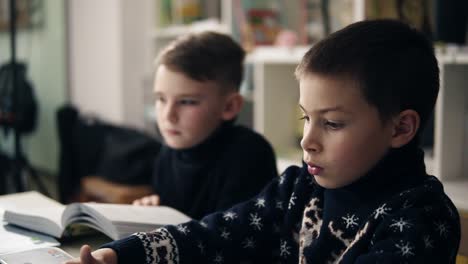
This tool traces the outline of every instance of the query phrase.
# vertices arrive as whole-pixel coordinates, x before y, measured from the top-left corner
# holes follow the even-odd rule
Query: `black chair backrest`
[[[153,137],[134,129],[113,125],[94,118],[80,116],[76,108],[69,105],[60,108],[57,113],[58,131],[60,146],[58,188],[59,198],[62,203],[69,203],[78,192],[81,178],[90,175],[98,176],[113,182],[131,185],[151,183],[154,160],[159,152],[161,144]]]

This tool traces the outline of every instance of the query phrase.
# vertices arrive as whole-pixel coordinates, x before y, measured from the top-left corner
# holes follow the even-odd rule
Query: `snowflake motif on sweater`
[[[323,189],[314,184],[310,184],[310,176],[304,168],[290,167],[283,175],[268,185],[257,197],[231,208],[225,212],[219,212],[206,216],[202,221],[205,227],[195,220],[179,226],[167,226],[151,232],[137,234],[146,256],[147,263],[334,263],[374,263],[391,259],[393,263],[413,262],[434,263],[451,263],[455,257],[460,235],[458,216],[455,209],[443,192],[440,182],[429,175],[423,185],[395,194],[372,207],[363,209],[351,207],[341,214],[337,214],[330,219],[324,215],[323,209],[327,202],[324,198]],[[119,254],[119,241],[112,246]],[[284,210],[277,204],[288,204],[288,210]]]
[[[397,231],[402,232],[411,227],[412,225],[411,223],[403,219],[403,217],[400,217],[399,220],[395,220],[395,219],[392,220],[392,224],[389,226],[394,228],[394,230],[399,230]]]
[[[255,248],[255,242],[253,238],[252,237],[248,237],[241,243],[243,244],[243,248]]]
[[[233,212],[228,211],[224,213],[223,216],[224,220],[227,221],[231,221],[237,218],[237,214]]]
[[[351,215],[347,214],[346,217],[342,217],[342,218],[345,222],[346,224],[346,228],[351,228],[355,226],[358,226],[358,222],[356,222],[360,219],[354,215],[354,214],[350,216]]]
[[[263,225],[261,221],[262,221],[262,218],[257,215],[259,214],[254,213],[252,215],[251,213],[249,218],[250,222],[250,226],[252,226],[254,230],[261,231]]]

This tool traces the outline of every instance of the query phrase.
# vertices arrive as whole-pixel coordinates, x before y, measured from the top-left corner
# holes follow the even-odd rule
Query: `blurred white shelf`
[[[301,60],[304,54],[309,50],[311,46],[304,46],[286,47],[264,46],[260,46],[256,48],[247,56],[246,61],[249,63],[279,64],[298,64]]]
[[[155,30],[151,31],[150,36],[155,39],[164,39],[168,38],[169,39],[173,39],[185,34],[189,33],[190,31],[189,27],[181,25],[182,26],[168,26],[168,27]]]
[[[298,64],[301,60],[303,56],[312,46],[310,44],[305,46],[284,47],[270,46],[260,46],[254,49],[247,57],[246,61],[249,63],[256,63],[279,64]],[[452,50],[448,50],[444,51],[439,48],[436,49],[436,57],[440,63],[457,63],[464,64],[468,63],[468,50],[467,46],[462,48],[457,48]]]
[[[254,49],[247,57],[246,61],[249,63],[282,64],[298,64],[301,60],[303,56],[312,46],[310,44],[305,46],[284,47],[268,46],[260,46]],[[456,49],[453,50],[443,51],[440,49],[436,49],[436,57],[440,63],[457,63],[464,64],[468,63],[468,48],[465,47]]]
[[[206,31],[212,31],[224,33],[228,34],[230,32],[228,27],[224,24],[220,23],[218,19],[204,19],[206,20],[197,21],[190,24],[176,25],[172,25],[152,30],[150,36],[155,39],[174,39],[181,36],[191,33]]]
[[[434,158],[432,153],[432,149],[431,151],[426,151],[425,149],[424,163],[425,161],[426,169],[426,173],[430,175],[434,175],[438,177],[438,175],[435,175],[434,166]]]
[[[281,174],[287,168],[294,165],[297,166],[302,166],[302,162],[301,159],[284,158],[278,157],[277,158],[277,165],[278,173]]]
[[[468,46],[451,46],[449,47],[442,48],[440,47],[436,47],[435,50],[436,56],[440,64],[464,64],[468,63]]]
[[[457,208],[462,210],[466,210],[468,211],[468,179],[463,179],[465,180],[449,181],[442,181],[443,183],[444,189],[446,193],[453,202]]]

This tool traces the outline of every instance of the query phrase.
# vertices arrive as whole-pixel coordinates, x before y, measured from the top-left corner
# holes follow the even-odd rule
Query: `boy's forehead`
[[[332,90],[336,90],[339,92],[350,92],[365,98],[364,94],[363,89],[359,81],[354,78],[343,75],[329,75],[310,73],[300,77],[298,81],[299,81],[299,87],[317,87],[322,88],[326,91]]]
[[[211,94],[215,95],[220,94],[218,86],[217,88],[214,84],[206,83],[191,84],[177,83],[161,83],[155,82],[153,89],[153,93],[168,93],[180,95],[196,95]]]
[[[155,92],[169,92],[189,94],[197,94],[210,93],[214,91],[219,89],[216,82],[212,81],[201,81],[193,79],[182,71],[177,71],[167,67],[161,64],[156,72],[155,76],[154,89]]]
[[[318,80],[331,82],[338,83],[346,84],[346,86],[351,86],[355,88],[361,88],[358,78],[349,74],[341,73],[343,74],[325,74],[312,72],[308,72],[303,74],[298,79],[299,83],[306,83],[315,82]]]
[[[360,106],[368,106],[368,103],[361,90],[358,86],[355,81],[350,81],[349,78],[333,77],[314,74],[309,74],[299,79],[299,85],[300,89],[299,98],[299,104],[305,111],[322,112],[338,112],[349,113],[356,112],[353,110],[360,108]]]

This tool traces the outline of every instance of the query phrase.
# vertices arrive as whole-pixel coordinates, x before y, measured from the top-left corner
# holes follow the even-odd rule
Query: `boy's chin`
[[[197,143],[191,142],[187,142],[172,140],[165,140],[165,144],[169,147],[176,150],[180,150],[189,149],[194,147],[198,144]]]
[[[320,186],[326,189],[335,189],[343,187],[349,184],[350,183],[346,183],[331,181],[323,176],[324,175],[312,175],[312,177],[314,177],[316,183]]]
[[[180,150],[187,149],[191,148],[192,146],[184,144],[177,143],[173,143],[166,141],[166,145],[171,148],[176,150]]]

